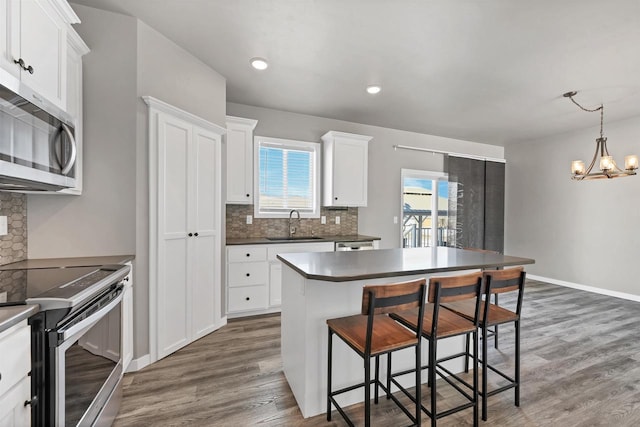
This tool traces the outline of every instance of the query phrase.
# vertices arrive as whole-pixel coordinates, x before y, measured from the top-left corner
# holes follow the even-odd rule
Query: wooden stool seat
[[[487,319],[487,326],[492,326],[517,321],[519,318],[518,314],[497,305],[490,303],[488,308]],[[443,306],[455,313],[467,319],[473,320],[475,308],[474,302],[462,301],[443,304]],[[484,314],[485,306],[484,308],[485,302],[481,302],[480,312]],[[480,319],[480,328],[484,325],[483,319]]]
[[[416,345],[417,341],[415,332],[409,330],[403,327],[386,315],[375,315],[375,327],[372,331],[371,340],[371,356],[389,352]],[[354,315],[346,317],[327,320],[327,324],[330,329],[361,355],[365,353],[368,316],[362,315]]]
[[[438,314],[438,327],[436,331],[436,338],[442,338],[475,332],[476,328],[473,322],[473,314],[471,320],[446,310],[440,310]],[[391,317],[409,328],[416,330],[418,317],[417,310],[402,311],[404,312],[393,313]],[[434,307],[434,303],[427,303],[424,308],[423,325],[423,336],[430,338],[432,329]],[[475,310],[475,301],[471,300],[467,302],[471,305],[472,314]]]

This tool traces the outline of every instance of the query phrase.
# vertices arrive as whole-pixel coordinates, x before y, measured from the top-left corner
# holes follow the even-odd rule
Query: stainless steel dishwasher
[[[335,242],[335,251],[352,251],[371,250],[375,249],[373,241],[358,241],[354,242]]]

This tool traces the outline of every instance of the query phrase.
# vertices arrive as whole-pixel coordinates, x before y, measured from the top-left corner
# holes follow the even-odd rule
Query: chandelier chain
[[[594,109],[588,109],[584,107],[578,103],[574,100],[572,95],[564,95],[566,96],[577,106],[582,110],[586,112],[595,112],[600,111],[600,137],[602,140],[603,136],[603,119],[604,107],[602,103],[598,108]]]

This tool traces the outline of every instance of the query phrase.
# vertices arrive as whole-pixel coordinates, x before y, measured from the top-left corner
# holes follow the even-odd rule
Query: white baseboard
[[[126,372],[134,372],[139,370],[142,369],[150,364],[150,356],[151,355],[147,354],[140,357],[141,358],[134,359],[132,360],[127,368]]]
[[[540,276],[527,274],[528,279],[536,280],[562,286],[585,291],[605,295],[623,299],[638,302],[640,302],[640,295],[636,295],[589,286],[574,283]]]

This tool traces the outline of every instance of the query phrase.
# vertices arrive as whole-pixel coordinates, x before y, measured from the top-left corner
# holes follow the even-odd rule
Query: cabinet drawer
[[[267,253],[266,248],[262,247],[245,247],[240,246],[236,247],[228,247],[228,263],[240,262],[265,261],[267,258]]]
[[[243,286],[259,284],[266,284],[268,280],[268,262],[247,262],[245,263],[230,263],[228,266],[228,283],[230,287]]]
[[[16,329],[11,328],[0,335],[0,395],[4,394],[5,392],[27,376],[30,370],[31,357],[30,346],[30,329],[25,322],[20,324]]]
[[[0,426],[22,427],[31,425],[31,406],[23,404],[26,401],[31,400],[31,389],[30,378],[25,376],[20,382],[11,389],[7,391],[4,395],[0,394]]]
[[[230,288],[228,290],[228,311],[232,312],[253,310],[262,309],[266,309],[268,297],[266,285],[260,285],[258,286],[250,286]]]

